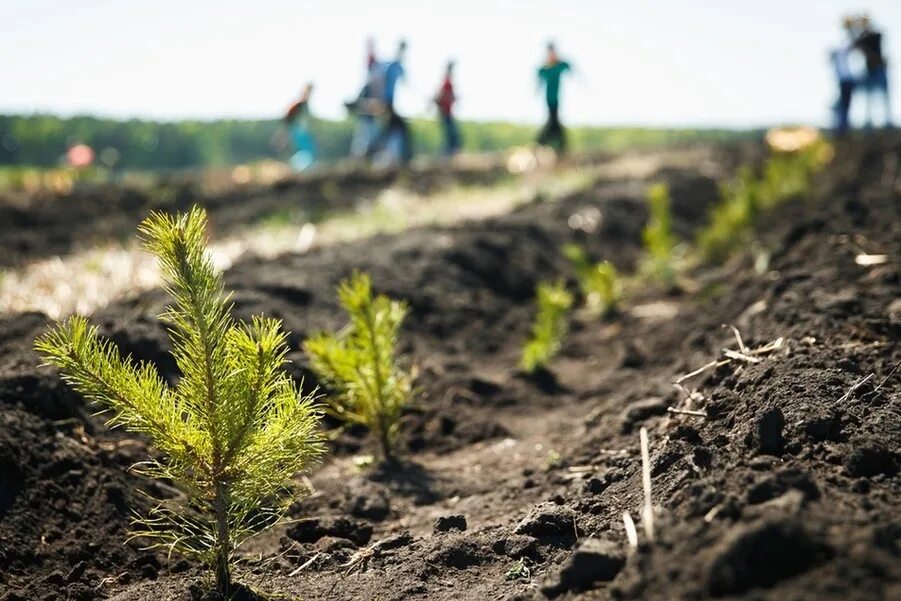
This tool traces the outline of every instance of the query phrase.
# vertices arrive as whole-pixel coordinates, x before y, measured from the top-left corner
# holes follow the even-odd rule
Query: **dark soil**
[[[772,254],[762,274],[749,256],[692,274],[698,292],[637,294],[617,319],[597,323],[577,314],[561,355],[541,377],[525,377],[515,369],[522,340],[528,332],[534,286],[539,280],[572,275],[558,248],[575,239],[628,272],[638,260],[646,181],[609,181],[556,203],[534,203],[506,217],[451,228],[428,228],[269,261],[247,260],[226,273],[241,318],[260,311],[282,318],[292,333],[291,373],[315,386],[299,347],[305,334],[343,323],[332,287],[355,267],[369,271],[378,290],[409,301],[411,307],[402,345],[419,369],[420,394],[404,421],[405,462],[360,472],[351,456],[372,450],[364,432],[346,432],[311,478],[317,492],[291,507],[295,522],[266,533],[242,549],[238,579],[254,588],[307,599],[828,599],[893,599],[901,595],[901,524],[899,520],[901,413],[899,273],[901,179],[898,172],[901,137],[844,142],[832,166],[819,176],[811,193],[763,219],[760,238]],[[37,369],[31,341],[47,320],[30,313],[0,322],[0,599],[200,599],[204,589],[198,565],[140,549],[139,541],[125,542],[130,512],[146,508],[141,491],[164,497],[172,492],[126,471],[148,453],[145,442],[106,428],[48,369]],[[154,291],[93,316],[126,352],[155,361],[166,378],[178,377],[156,317],[166,298]],[[733,334],[721,324],[735,324],[751,349],[783,337],[783,348],[754,364],[727,364],[690,380],[708,417],[667,414],[681,400],[671,381],[736,347]],[[704,207],[716,198],[716,182],[691,169],[668,168],[653,177],[671,183],[677,230],[686,236],[703,221]],[[641,482],[638,430],[649,430],[656,538],[631,551],[626,542],[622,513],[640,516]],[[600,211],[600,226],[590,233],[569,228],[570,216]],[[888,254],[889,263],[864,268],[853,261],[858,253]],[[717,150],[712,156],[727,172],[735,167],[735,153]]]
[[[15,267],[32,260],[68,253],[105,243],[126,241],[133,238],[136,227],[151,211],[183,211],[198,203],[206,208],[215,234],[224,234],[270,218],[316,221],[329,212],[350,209],[374,200],[379,191],[390,185],[399,186],[424,195],[452,185],[490,185],[509,177],[502,155],[484,157],[483,161],[471,166],[451,168],[440,162],[432,162],[410,169],[387,169],[374,171],[350,167],[337,167],[291,177],[267,185],[249,184],[231,187],[227,192],[205,193],[197,176],[178,175],[164,176],[152,186],[137,188],[111,184],[84,184],[65,194],[44,192],[30,196],[0,192],[0,267]],[[579,163],[592,164],[606,160],[606,155],[594,154],[578,158]]]

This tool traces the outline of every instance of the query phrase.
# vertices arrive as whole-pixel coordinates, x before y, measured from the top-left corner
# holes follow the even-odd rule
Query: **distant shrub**
[[[540,367],[545,367],[558,352],[568,331],[567,315],[573,304],[573,297],[566,289],[565,284],[562,280],[555,283],[542,282],[537,286],[536,293],[537,312],[532,327],[530,337],[523,349],[520,365],[524,372],[531,373]]]
[[[645,257],[642,267],[644,274],[662,283],[668,289],[675,287],[675,251],[677,242],[672,230],[672,221],[670,207],[670,194],[667,185],[662,183],[650,185],[647,195],[649,214],[649,220],[643,231],[642,236],[645,253]]]
[[[394,457],[401,415],[412,394],[412,374],[402,368],[396,350],[399,329],[407,312],[406,304],[383,295],[373,296],[370,276],[358,272],[339,284],[337,292],[340,302],[350,319],[350,323],[338,333],[321,333],[306,340],[303,347],[310,358],[312,369],[332,391],[329,401],[331,412],[341,420],[367,427],[377,439],[384,458],[389,459]]]
[[[608,261],[595,263],[590,260],[583,247],[576,244],[568,244],[563,247],[563,254],[570,260],[576,273],[579,285],[585,300],[586,307],[593,316],[608,317],[616,312],[622,298],[623,288],[620,276],[614,265]]]

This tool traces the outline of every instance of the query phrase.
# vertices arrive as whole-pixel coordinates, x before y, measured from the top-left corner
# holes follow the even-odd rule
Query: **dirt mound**
[[[420,194],[457,184],[491,184],[509,175],[500,160],[488,160],[484,165],[452,169],[435,164],[411,171],[385,170],[378,171],[334,169],[314,174],[300,175],[268,185],[252,184],[237,186],[227,192],[209,193],[203,191],[199,182],[184,178],[163,179],[147,189],[129,188],[114,184],[89,185],[64,194],[42,192],[27,198],[0,198],[0,267],[18,266],[30,260],[69,253],[98,244],[131,238],[139,222],[152,211],[185,211],[196,203],[206,207],[218,234],[223,234],[284,212],[302,210],[307,218],[314,221],[325,212],[352,208],[364,200],[373,200],[378,192],[390,185],[397,184]]]
[[[331,458],[311,476],[317,493],[291,508],[298,522],[266,534],[242,552],[240,579],[261,588],[316,599],[560,599],[785,598],[886,599],[899,590],[897,508],[901,430],[898,375],[899,285],[898,155],[901,138],[849,141],[807,199],[787,206],[762,229],[771,252],[767,261],[742,259],[694,274],[703,285],[697,293],[666,297],[647,290],[613,323],[574,320],[572,334],[544,382],[520,376],[515,369],[519,346],[529,326],[531,296],[538,280],[571,275],[558,247],[573,240],[624,269],[634,268],[644,219],[644,181],[608,182],[557,203],[534,203],[506,217],[454,228],[429,228],[274,260],[238,263],[226,276],[241,317],[261,311],[281,318],[292,332],[292,373],[312,386],[299,345],[305,334],[343,323],[332,288],[355,267],[369,271],[378,290],[411,302],[402,345],[419,366],[422,391],[404,426],[408,463],[371,472],[356,471],[349,455],[368,448],[364,432],[349,432],[337,441]],[[0,592],[7,599],[200,599],[195,565],[122,544],[130,510],[143,508],[140,490],[171,495],[164,486],[139,479],[124,469],[147,453],[143,443],[106,430],[48,370],[35,370],[30,341],[45,323],[38,315],[23,315],[0,323]],[[94,317],[125,351],[156,361],[166,378],[177,378],[164,333],[154,318],[166,301],[158,292],[104,309]],[[782,346],[753,363],[735,360],[687,381],[702,395],[706,418],[666,412],[683,401],[670,382],[717,357],[723,347],[737,345],[724,323],[735,324],[752,350],[782,337]],[[641,494],[638,430],[649,428],[654,502],[659,506],[655,542],[629,551],[621,523],[623,510],[637,517]],[[689,235],[716,194],[716,183],[692,170],[669,170],[655,176],[672,184],[677,231]],[[888,254],[889,263],[867,267],[854,263],[859,253]],[[734,155],[724,154],[719,163],[734,165]]]

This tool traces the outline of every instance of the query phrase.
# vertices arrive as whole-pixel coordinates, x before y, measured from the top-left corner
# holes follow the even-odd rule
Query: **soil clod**
[[[462,515],[441,516],[435,522],[433,530],[437,533],[448,532],[453,530],[464,531],[467,529],[467,524],[465,516]]]
[[[567,591],[580,591],[590,587],[598,582],[608,582],[614,579],[625,563],[625,554],[620,546],[608,540],[589,538],[580,542],[557,575],[544,584],[541,589],[545,596],[552,599]]]
[[[755,524],[735,526],[723,542],[714,552],[713,558],[707,569],[705,584],[707,592],[714,597],[740,594],[757,587],[766,588],[803,572],[827,560],[831,554],[830,548],[806,531],[798,521],[792,520],[764,521]]]

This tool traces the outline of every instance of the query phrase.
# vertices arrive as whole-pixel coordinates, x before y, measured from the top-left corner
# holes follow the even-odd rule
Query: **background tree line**
[[[84,116],[65,118],[49,115],[0,115],[0,166],[54,167],[58,165],[67,148],[76,143],[86,143],[98,153],[110,147],[118,153],[117,168],[148,170],[227,166],[267,158],[284,157],[287,151],[279,151],[271,141],[281,124],[278,120],[151,121],[134,119],[121,120]],[[672,129],[625,127],[574,127],[569,130],[573,150],[619,150],[626,147],[703,139],[707,140],[732,138],[753,133],[721,129]],[[461,129],[465,151],[494,151],[532,142],[537,127],[503,122],[461,122]],[[321,160],[328,161],[346,157],[355,124],[350,119],[342,121],[316,120],[313,127]],[[411,123],[416,153],[436,154],[441,146],[441,132],[436,122],[415,118]]]

